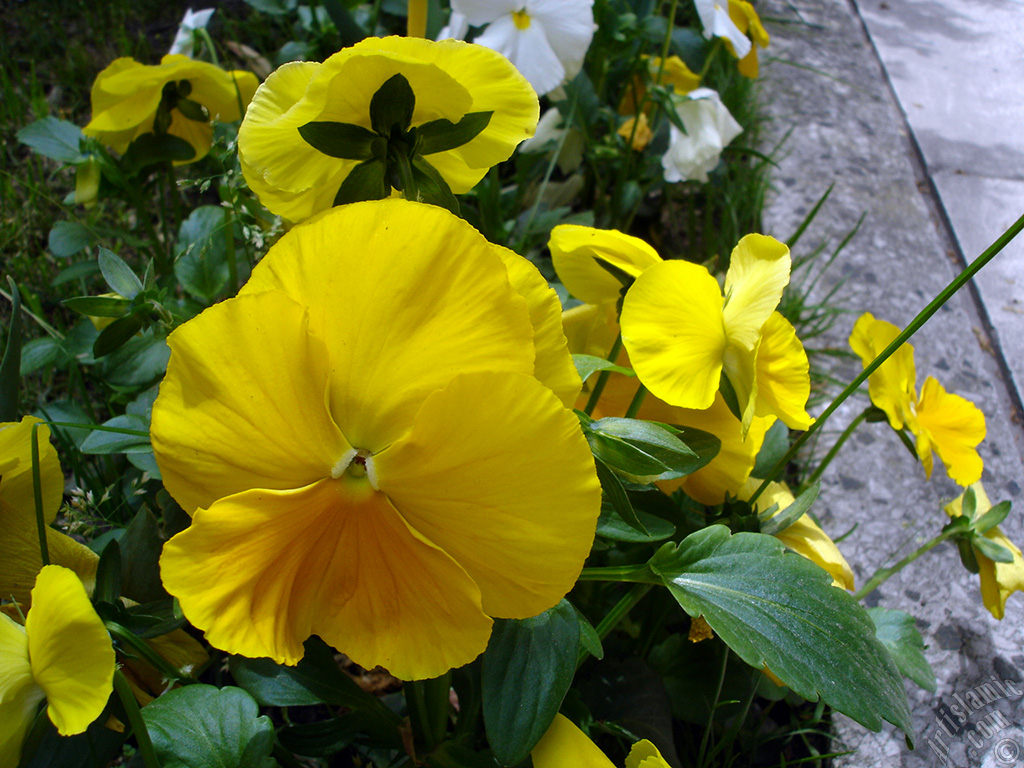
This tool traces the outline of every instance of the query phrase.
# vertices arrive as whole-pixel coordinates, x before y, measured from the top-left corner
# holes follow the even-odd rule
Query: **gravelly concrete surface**
[[[959,271],[950,234],[943,223],[897,105],[861,23],[845,0],[766,0],[758,6],[772,36],[760,92],[770,119],[765,146],[770,148],[788,132],[766,215],[765,231],[783,239],[789,236],[830,184],[836,184],[832,196],[795,251],[797,257],[823,240],[836,244],[865,216],[861,229],[818,284],[818,297],[842,280],[837,302],[849,313],[840,317],[824,343],[843,350],[855,319],[865,310],[902,327]],[[877,589],[867,602],[913,613],[928,646],[927,655],[939,678],[935,694],[907,683],[919,747],[910,752],[893,728],[876,735],[840,717],[839,738],[857,753],[837,760],[841,766],[1024,766],[1024,697],[1007,696],[979,708],[966,723],[939,726],[952,705],[995,675],[999,681],[1024,679],[1024,594],[1011,595],[1003,622],[995,620],[981,605],[977,577],[963,570],[953,545],[943,544]],[[938,463],[931,481],[885,425],[864,425],[839,455],[826,477],[816,510],[831,535],[859,526],[841,545],[861,584],[877,569],[905,555],[937,533],[946,520],[941,505],[960,493]],[[974,401],[987,414],[988,436],[980,449],[986,466],[983,481],[993,501],[1010,499],[1016,508],[1002,528],[1020,545],[1024,541],[1024,432],[973,297],[963,292],[939,312],[914,339],[919,384],[933,374],[945,387]],[[825,431],[822,450],[866,404],[866,395],[845,404]],[[832,374],[846,382],[859,371],[859,360],[833,362]]]

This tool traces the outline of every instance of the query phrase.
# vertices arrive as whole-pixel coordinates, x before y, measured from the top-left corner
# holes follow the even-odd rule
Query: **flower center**
[[[345,476],[352,478],[365,479],[374,490],[379,490],[374,463],[370,452],[364,449],[353,449],[346,452],[338,461],[332,469],[331,474],[332,479],[339,479]]]
[[[528,29],[531,23],[531,18],[524,7],[524,9],[517,11],[513,13],[513,20],[517,28],[521,30]]]

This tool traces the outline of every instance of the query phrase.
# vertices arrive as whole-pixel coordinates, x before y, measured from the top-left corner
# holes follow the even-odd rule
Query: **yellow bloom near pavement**
[[[38,535],[32,473],[31,433],[34,424],[40,423],[39,419],[27,415],[21,421],[0,424],[0,526],[5,534],[0,538],[0,598],[12,597],[20,603],[29,605],[31,588],[42,565]],[[94,582],[98,558],[89,548],[49,526],[56,517],[63,493],[64,479],[57,454],[50,441],[50,430],[45,424],[37,426],[42,505],[50,562],[73,569],[90,590]]]
[[[671,261],[655,264],[640,274],[625,296],[621,318],[623,341],[641,381],[651,392],[670,405],[701,410],[711,407],[724,373],[736,393],[744,429],[749,428],[754,417],[776,416],[793,429],[807,429],[813,421],[805,410],[809,387],[809,368],[806,354],[791,325],[775,312],[790,277],[790,250],[775,238],[754,234],[743,237],[733,251],[723,290],[706,268],[689,262]]]
[[[575,724],[563,715],[557,714],[545,734],[531,752],[534,768],[613,768],[614,764],[604,754]],[[646,739],[635,743],[625,761],[626,768],[669,768],[669,763],[662,757],[655,745]]]
[[[731,20],[741,32],[749,36],[752,41],[749,51],[738,61],[738,71],[744,76],[752,79],[757,77],[759,73],[759,67],[757,51],[758,47],[765,48],[770,44],[770,38],[761,21],[753,5],[746,0],[728,0],[728,13]],[[726,45],[735,56],[735,52],[730,41],[726,39]]]
[[[1024,591],[1024,558],[1021,551],[1001,530],[998,525],[987,531],[984,535],[995,543],[1007,549],[1013,557],[1013,562],[1005,563],[992,561],[975,548],[974,552],[979,566],[980,587],[983,604],[996,619],[1003,620],[1005,613],[1005,605],[1008,598],[1013,592]],[[979,516],[991,509],[992,504],[980,481],[971,485],[975,492],[976,504],[975,516]],[[945,510],[950,517],[962,516],[963,493],[956,499],[945,506]]]
[[[192,525],[166,543],[160,564],[164,584],[212,644],[229,652],[294,664],[303,656],[302,641],[315,633],[366,668],[381,665],[402,679],[430,678],[473,660],[486,647],[493,617],[524,618],[552,607],[572,587],[590,550],[600,506],[600,489],[589,448],[575,416],[538,377],[541,353],[559,356],[548,325],[530,322],[534,290],[519,292],[505,253],[457,217],[438,207],[394,199],[341,206],[293,229],[272,248],[238,296],[208,309],[169,336],[172,357],[153,412],[152,439],[166,487],[193,518]]]
[[[14,768],[18,764],[23,740],[39,703],[47,699],[48,714],[61,736],[82,733],[102,712],[112,691],[115,658],[109,635],[92,606],[78,577],[66,568],[50,564],[40,571],[32,591],[32,602],[24,628],[4,614],[0,614],[0,768]]]
[[[258,85],[258,80],[252,72],[223,70],[214,65],[177,54],[163,56],[160,65],[148,66],[127,57],[116,59],[98,75],[91,92],[92,120],[82,131],[123,154],[131,142],[143,134],[166,133],[188,141],[196,154],[186,162],[194,162],[208,154],[212,141],[211,120],[230,122],[240,120]]]
[[[933,468],[933,451],[938,454],[950,477],[964,487],[979,481],[984,464],[976,448],[986,435],[985,415],[969,400],[945,390],[937,380],[929,376],[925,381],[919,398],[916,389],[916,374],[912,344],[905,343],[868,378],[870,400],[887,415],[890,426],[897,431],[907,428],[916,437],[916,452],[929,478]],[[901,332],[895,325],[875,318],[868,312],[856,321],[849,340],[850,346],[867,367]]]
[[[296,62],[283,65],[259,88],[239,132],[239,159],[247,183],[269,210],[296,223],[333,206],[341,185],[361,161],[328,155],[309,144],[298,130],[311,122],[343,123],[371,130],[371,100],[384,83],[397,74],[406,79],[416,100],[410,125],[412,131],[441,118],[456,123],[470,113],[492,112],[485,129],[466,143],[422,156],[456,194],[467,192],[496,164],[508,158],[520,142],[533,135],[539,116],[539,102],[532,88],[505,57],[487,48],[454,40],[435,42],[419,38],[368,38],[329,57],[324,63]],[[412,159],[418,155],[412,133],[405,137],[390,136],[385,150],[399,153]]]
[[[640,239],[615,230],[603,230],[585,226],[564,224],[557,226],[552,230],[549,243],[554,268],[559,278],[571,295],[589,304],[597,305],[618,300],[623,286],[619,279],[601,265],[605,264],[635,279],[650,266],[663,261],[652,247]]]

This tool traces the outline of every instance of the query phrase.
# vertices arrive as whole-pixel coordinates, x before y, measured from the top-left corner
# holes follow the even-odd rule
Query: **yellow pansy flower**
[[[179,162],[194,162],[208,154],[212,141],[211,121],[232,122],[241,118],[258,85],[256,75],[243,71],[225,71],[214,65],[177,54],[167,54],[159,65],[148,66],[126,57],[116,59],[98,75],[91,92],[92,120],[82,131],[121,153],[126,151],[130,143],[144,134],[169,134],[188,141],[195,153],[194,157]]]
[[[605,265],[634,279],[650,266],[663,261],[653,248],[641,239],[615,230],[603,230],[585,226],[564,224],[557,226],[552,230],[548,244],[556,273],[571,295],[585,303],[597,305],[619,300],[623,284]]]
[[[982,599],[985,606],[996,619],[1003,620],[1005,613],[1005,604],[1010,594],[1024,590],[1024,558],[1021,551],[1001,530],[998,525],[985,532],[986,537],[1009,551],[1014,559],[1012,563],[995,562],[984,556],[979,550],[973,549],[979,568],[980,586]],[[982,515],[993,506],[980,480],[969,486],[974,489],[976,502],[976,517]],[[951,518],[962,515],[963,493],[953,501],[946,505],[944,509]]]
[[[613,764],[604,754],[579,728],[563,715],[557,714],[545,734],[531,752],[534,768],[613,768]],[[661,755],[658,749],[647,739],[635,743],[625,761],[625,768],[669,768],[669,764]]]
[[[191,526],[166,543],[160,563],[164,585],[212,644],[229,652],[294,664],[303,657],[302,641],[315,633],[368,669],[380,664],[402,679],[430,678],[470,661],[486,648],[493,617],[524,618],[550,608],[572,587],[589,551],[600,506],[600,486],[579,421],[537,377],[535,358],[557,353],[571,366],[563,335],[530,320],[534,293],[517,291],[504,258],[513,258],[443,208],[396,199],[341,206],[293,229],[270,250],[238,297],[211,307],[170,334],[171,360],[153,410],[152,439],[167,489],[193,518]]]
[[[810,390],[808,358],[791,324],[775,311],[790,277],[790,251],[784,244],[768,236],[753,234],[743,237],[733,251],[723,293],[715,277],[703,266],[681,261],[669,261],[651,266],[640,275],[625,296],[621,318],[623,341],[641,381],[654,394],[671,405],[701,410],[712,406],[724,373],[736,394],[745,430],[755,417],[776,416],[793,429],[807,429],[812,422],[804,407]]]
[[[810,560],[829,573],[833,578],[833,586],[849,590],[854,590],[854,575],[850,566],[833,541],[818,525],[809,514],[805,513],[785,529],[775,535],[787,548]],[[785,483],[771,482],[755,503],[755,509],[768,509],[774,504],[779,505],[777,514],[794,503],[795,499],[791,491]],[[759,479],[748,479],[737,495],[740,500],[748,500],[761,483]]]
[[[905,343],[868,378],[870,400],[887,415],[891,427],[897,431],[907,428],[915,435],[917,454],[929,478],[933,468],[933,451],[938,454],[952,480],[965,487],[980,480],[984,463],[976,449],[986,435],[985,415],[970,401],[958,395],[947,392],[935,378],[928,376],[918,398],[916,387],[916,374],[912,344]],[[867,367],[899,334],[899,328],[866,312],[856,321],[849,340],[850,346]]]
[[[102,712],[112,691],[115,658],[109,635],[89,601],[81,582],[73,571],[50,564],[40,571],[32,591],[32,604],[23,627],[4,614],[0,614],[0,768],[15,768],[19,761],[23,740],[41,702],[47,700],[49,717],[61,735],[81,734]]]
[[[239,131],[239,157],[246,182],[270,211],[296,223],[335,205],[345,181],[376,184],[375,198],[386,197],[408,180],[402,173],[427,175],[459,194],[469,191],[492,166],[508,158],[519,143],[533,134],[539,117],[539,100],[529,84],[503,55],[484,47],[450,39],[438,42],[422,39],[393,37],[366,39],[319,62],[292,62],[281,67],[259,88]],[[485,127],[464,143],[426,142],[423,126],[444,120],[456,124],[469,116],[490,114]],[[400,119],[382,118],[371,120],[375,94],[397,78],[404,81],[414,101]],[[328,133],[343,129],[360,146],[355,149],[336,148],[331,156],[313,146],[301,132],[310,124],[318,124]]]
[[[758,47],[765,48],[770,44],[770,38],[752,4],[746,0],[728,0],[728,13],[731,20],[742,33],[750,37],[753,43],[746,54],[739,58],[738,71],[744,76],[752,79],[758,77],[759,67],[757,52]],[[736,53],[731,42],[726,38],[726,44],[730,51],[735,57]]]

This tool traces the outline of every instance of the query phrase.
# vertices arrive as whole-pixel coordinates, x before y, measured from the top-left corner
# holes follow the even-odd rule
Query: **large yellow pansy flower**
[[[980,586],[982,599],[985,606],[996,619],[1003,620],[1005,613],[1005,604],[1010,594],[1024,590],[1024,558],[1021,551],[996,525],[983,534],[989,539],[1008,550],[1014,559],[1012,563],[994,562],[975,548],[974,552],[979,568]],[[991,509],[992,504],[980,481],[971,485],[975,492],[976,506],[975,516],[979,516]],[[951,518],[962,515],[963,494],[944,507]]]
[[[604,230],[578,225],[559,225],[552,230],[549,243],[554,268],[559,278],[573,297],[590,304],[597,305],[618,301],[623,285],[603,264],[634,279],[650,266],[663,261],[653,248],[642,240],[615,230]]]
[[[492,112],[486,127],[467,143],[422,156],[456,194],[469,191],[492,166],[508,158],[520,142],[533,135],[539,116],[539,102],[533,89],[505,57],[487,48],[455,40],[434,41],[412,38],[368,38],[320,63],[292,62],[276,70],[257,92],[239,132],[239,156],[246,181],[269,210],[296,223],[334,205],[339,188],[360,161],[327,155],[306,142],[298,130],[311,122],[344,123],[371,130],[371,98],[385,82],[398,74],[405,78],[416,100],[410,123],[413,129],[442,118],[456,124],[469,113]]]
[[[57,454],[50,441],[50,429],[33,416],[26,416],[20,422],[0,424],[0,524],[4,532],[0,539],[0,600],[11,597],[27,605],[30,600],[30,591],[42,564],[38,534],[32,473],[31,431],[36,423],[39,456],[42,507],[50,562],[73,569],[90,591],[94,582],[98,558],[89,548],[49,526],[55,519],[62,499],[64,479]]]
[[[160,563],[164,584],[212,644],[231,652],[296,664],[307,636],[317,634],[367,668],[381,665],[403,679],[429,678],[474,659],[486,646],[493,617],[523,618],[552,607],[573,585],[591,545],[601,500],[592,458],[575,416],[536,378],[546,330],[531,323],[530,298],[513,289],[502,252],[464,222],[441,208],[395,199],[341,206],[295,228],[270,250],[238,297],[214,306],[170,334],[171,360],[153,412],[152,438],[166,486],[194,521],[166,544]]]
[[[532,760],[535,768],[613,768],[614,764],[603,753],[579,728],[563,715],[557,714],[545,734],[531,752]],[[655,745],[646,739],[635,743],[625,761],[625,768],[669,768],[669,763],[662,757]]]
[[[736,393],[745,429],[756,416],[776,416],[793,429],[806,429],[813,422],[804,409],[809,392],[809,367],[806,354],[792,326],[775,310],[789,281],[791,259],[786,245],[768,236],[753,234],[743,237],[733,251],[723,293],[715,277],[703,266],[681,261],[669,261],[653,265],[640,274],[625,296],[621,319],[623,341],[641,381],[654,394],[671,405],[702,410],[712,406],[724,373]]]
[[[148,66],[127,57],[116,59],[98,75],[91,92],[92,120],[82,131],[123,154],[131,142],[143,134],[166,133],[188,141],[196,154],[185,162],[194,162],[208,154],[212,141],[211,120],[230,122],[240,119],[258,86],[258,80],[252,72],[225,71],[214,65],[177,54],[169,54],[162,58],[160,65]]]
[[[61,736],[82,733],[102,712],[112,691],[115,658],[109,635],[89,601],[81,582],[73,571],[50,564],[40,571],[32,591],[32,604],[23,627],[0,612],[0,768],[15,768],[19,761],[22,743],[40,702],[48,700],[48,714]]]
[[[905,343],[868,378],[870,400],[887,415],[891,427],[896,430],[908,429],[915,435],[917,454],[929,478],[933,468],[933,451],[938,454],[952,480],[965,487],[980,480],[983,462],[976,448],[986,435],[985,415],[969,400],[945,390],[937,380],[929,376],[925,381],[919,398],[916,390],[916,374],[912,344]],[[866,312],[856,321],[849,340],[850,346],[867,367],[899,334],[899,328]]]

